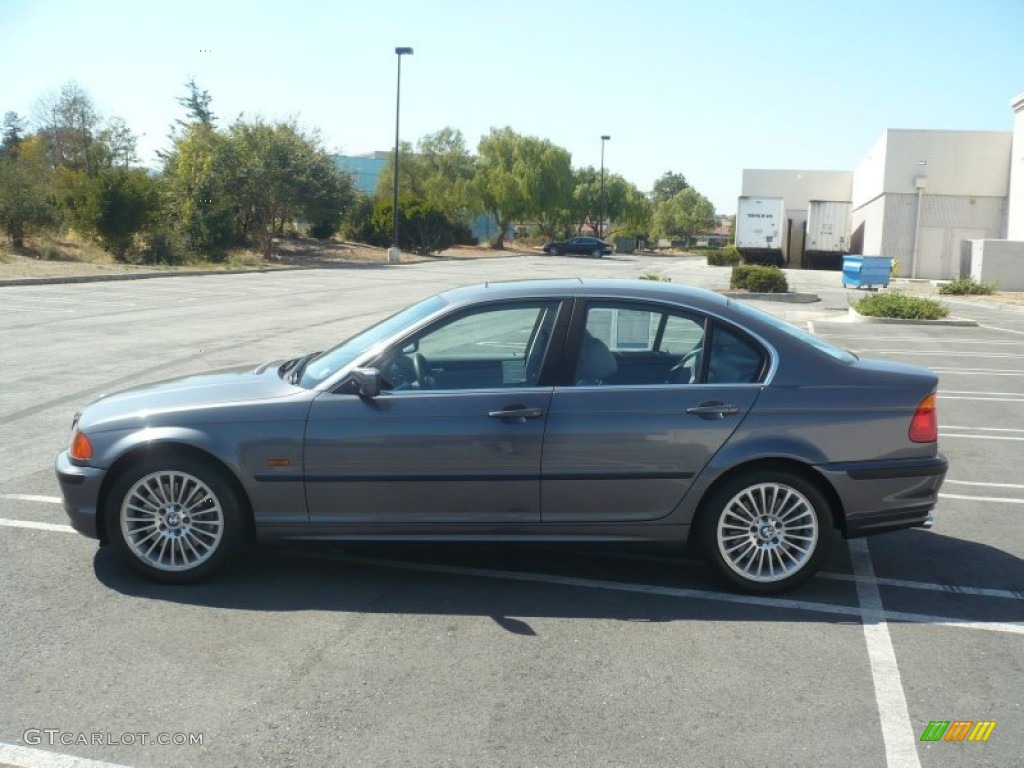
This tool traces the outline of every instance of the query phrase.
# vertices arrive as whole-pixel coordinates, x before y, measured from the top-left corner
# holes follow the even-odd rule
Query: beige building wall
[[[1011,107],[1014,111],[1014,125],[1010,160],[1007,227],[1006,238],[1010,240],[1024,241],[1024,92],[1011,100]]]

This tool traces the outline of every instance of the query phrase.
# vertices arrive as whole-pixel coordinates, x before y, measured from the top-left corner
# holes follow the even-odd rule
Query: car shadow
[[[702,562],[665,548],[534,545],[388,545],[267,547],[245,553],[236,563],[207,582],[177,586],[154,584],[137,576],[116,562],[109,546],[99,549],[94,559],[95,576],[108,588],[126,596],[196,606],[252,611],[314,611],[487,616],[511,634],[532,635],[534,630],[522,617],[591,618],[649,622],[709,620],[860,623],[856,584],[849,575],[846,543],[837,537],[822,575],[779,598],[749,598],[733,592]],[[1016,591],[1017,598],[980,596],[950,591],[881,587],[887,610],[966,621],[1024,621],[1024,568],[1020,559],[993,547],[916,530],[890,534],[891,545],[883,553],[872,549],[876,573],[884,579],[894,558],[912,557],[920,569],[909,578],[916,582],[948,583],[951,563],[972,562],[972,573],[989,575],[985,582],[972,580],[969,585]]]

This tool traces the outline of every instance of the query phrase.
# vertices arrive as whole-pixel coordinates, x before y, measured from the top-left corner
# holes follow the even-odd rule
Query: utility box
[[[838,270],[842,268],[844,254],[850,250],[851,220],[852,203],[844,201],[809,200],[807,228],[802,265],[806,269],[825,269]]]
[[[735,229],[735,244],[746,262],[774,264],[781,267],[786,263],[787,235],[787,222],[784,199],[776,197],[759,197],[741,196],[738,200],[738,206]]]
[[[845,254],[842,261],[842,281],[843,287],[854,287],[859,288],[873,286],[888,287],[891,278],[892,258],[881,256],[867,256],[851,254]]]

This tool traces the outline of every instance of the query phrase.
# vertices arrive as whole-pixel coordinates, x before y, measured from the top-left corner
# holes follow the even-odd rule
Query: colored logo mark
[[[200,52],[212,52],[212,49],[200,49]]]
[[[957,742],[970,741],[984,742],[989,739],[998,721],[930,721],[919,740],[932,742],[939,741]]]

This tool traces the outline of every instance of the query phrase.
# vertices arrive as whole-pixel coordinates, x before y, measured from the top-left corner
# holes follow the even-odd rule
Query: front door
[[[352,524],[389,522],[408,524],[538,523],[540,516],[539,482],[542,440],[553,388],[537,386],[559,302],[539,301],[480,306],[442,319],[384,352],[374,363],[386,383],[384,391],[372,400],[343,390],[318,397],[310,411],[305,440],[306,495],[312,523]]]

